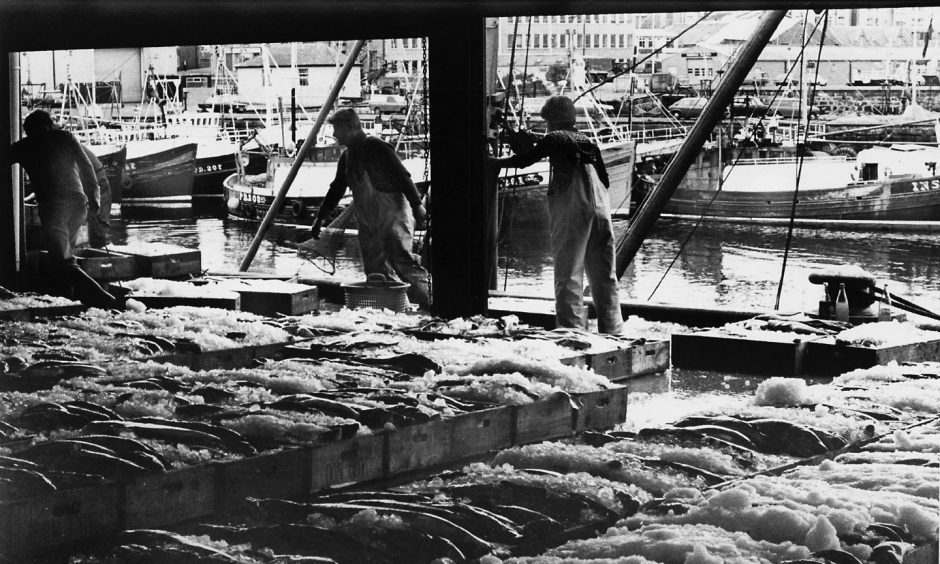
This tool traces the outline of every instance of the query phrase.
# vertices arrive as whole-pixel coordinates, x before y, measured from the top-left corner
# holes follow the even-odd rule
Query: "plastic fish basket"
[[[382,274],[370,275],[365,282],[343,284],[346,304],[348,308],[366,308],[387,309],[397,312],[405,311],[409,304],[407,293],[410,284],[388,280]]]

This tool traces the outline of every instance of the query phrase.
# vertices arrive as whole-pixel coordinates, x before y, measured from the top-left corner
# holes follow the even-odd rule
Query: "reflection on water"
[[[693,224],[685,221],[660,221],[619,283],[623,297],[645,302],[656,289],[650,301],[704,307],[715,305],[739,308],[773,308],[787,236],[785,227],[703,224],[686,243]],[[816,310],[823,289],[808,282],[808,274],[817,267],[855,264],[872,273],[880,283],[887,283],[891,292],[911,298],[929,308],[940,311],[940,243],[933,233],[874,233],[799,229],[794,232],[782,292],[781,309]],[[257,225],[225,218],[220,205],[210,204],[196,209],[126,209],[112,219],[113,243],[162,242],[201,249],[204,268],[215,271],[236,271],[253,239]],[[548,232],[543,227],[515,225],[500,244],[498,290],[552,296],[552,269]],[[300,258],[291,244],[309,238],[307,228],[272,227],[257,254],[248,272],[323,277],[329,265]],[[362,278],[358,246],[355,236],[339,237],[334,249],[337,278],[352,281]],[[626,222],[617,222],[616,231],[625,230]]]

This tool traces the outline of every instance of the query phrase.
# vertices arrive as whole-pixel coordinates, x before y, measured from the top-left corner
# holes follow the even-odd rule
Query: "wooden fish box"
[[[830,343],[807,342],[803,348],[801,373],[821,375],[837,375],[857,369],[887,364],[893,360],[899,363],[908,362],[935,361],[940,357],[940,339],[906,344],[871,348]]]
[[[624,387],[578,394],[574,395],[580,405],[576,414],[575,431],[580,432],[586,430],[610,429],[626,421],[628,398],[628,388]]]
[[[315,447],[311,453],[310,478],[310,492],[315,492],[342,485],[364,482],[381,478],[385,476],[385,461],[387,454],[387,440],[390,433],[378,433],[354,436],[348,439]]]
[[[125,528],[153,528],[214,513],[216,509],[217,485],[215,464],[205,464],[141,478],[125,485]]]
[[[299,315],[317,310],[319,303],[317,287],[299,284],[290,284],[284,283],[274,287],[265,288],[263,284],[257,284],[250,280],[245,280],[244,283],[248,285],[249,289],[234,288],[239,294],[241,299],[240,304],[240,310],[260,315],[274,317],[279,314],[288,315]]]
[[[712,330],[703,332],[684,334],[672,334],[671,363],[677,367],[762,375],[785,376],[794,376],[802,373],[802,357],[805,346],[803,342],[762,340],[755,338],[728,335],[722,332]]]
[[[563,364],[589,369],[614,381],[662,372],[668,369],[670,365],[670,341],[646,341],[641,339],[626,347],[605,351],[589,352],[562,359]]]
[[[514,423],[514,410],[508,407],[499,407],[460,415],[450,420],[452,432],[450,451],[452,459],[457,460],[477,456],[492,451],[512,446],[512,430]]]
[[[74,252],[79,266],[90,276],[100,282],[134,278],[138,277],[138,261],[135,257],[113,251],[93,248],[85,248]]]
[[[787,376],[814,375],[838,375],[855,369],[883,365],[893,360],[899,362],[913,362],[934,360],[940,356],[940,340],[871,348],[836,344],[831,336],[815,340],[795,338],[791,341],[764,340],[754,337],[731,336],[717,331],[707,331],[702,333],[684,334],[673,334],[672,339],[672,362],[677,367],[702,369],[760,375]]]
[[[451,461],[451,444],[452,422],[447,420],[423,423],[396,429],[388,435],[388,457],[387,470],[389,475],[395,475],[414,470],[421,470],[446,463]]]
[[[202,273],[201,260],[201,251],[170,245],[161,245],[152,248],[146,246],[136,247],[131,245],[119,246],[111,246],[113,250],[136,258],[139,275],[155,278],[177,278],[198,275]]]
[[[183,306],[204,307],[231,310],[240,310],[241,303],[239,296],[229,297],[203,297],[169,296],[139,295],[132,293],[127,296],[129,297],[138,300],[150,309],[160,309],[178,306]]]
[[[193,353],[178,353],[151,357],[150,360],[161,363],[170,363],[196,370],[229,369],[250,367],[254,360],[262,358],[274,358],[292,341],[259,345],[247,346],[235,348],[205,351]]]
[[[28,321],[52,317],[70,315],[77,315],[87,309],[87,305],[79,304],[74,305],[48,306],[44,307],[40,306],[20,307],[13,309],[0,309],[0,320],[15,321]]]
[[[533,443],[555,438],[572,435],[576,419],[575,402],[573,397],[566,393],[557,393],[547,399],[515,407],[515,423],[513,443],[517,445]]]
[[[123,486],[109,485],[101,487],[78,488],[54,492],[45,496],[0,502],[0,553],[11,561],[25,561],[27,557],[67,547],[88,546],[88,542],[111,538],[123,529]]]
[[[311,448],[292,448],[269,454],[263,454],[229,462],[219,463],[218,486],[219,509],[224,512],[235,509],[244,502],[246,497],[275,497],[286,498],[300,496],[308,491],[308,471],[310,464]]]
[[[938,564],[940,561],[940,541],[935,540],[929,544],[917,547],[906,553],[903,557],[903,564]]]

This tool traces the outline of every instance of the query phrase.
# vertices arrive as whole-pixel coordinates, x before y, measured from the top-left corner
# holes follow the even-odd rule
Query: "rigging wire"
[[[792,243],[796,211],[798,201],[800,180],[804,161],[805,151],[798,151],[798,163],[789,223],[786,242],[774,308],[775,310],[779,309],[788,258]],[[812,113],[812,101],[815,95],[818,79],[820,58],[828,24],[829,11],[826,10],[823,20],[823,24],[815,68],[815,76],[808,102],[809,104],[803,138],[801,145],[805,148],[809,132],[809,125]],[[806,19],[809,15],[808,9],[804,21],[804,31],[806,26]],[[801,82],[804,78],[802,74],[802,64],[801,67]],[[800,105],[802,107],[803,101],[801,96]]]
[[[650,300],[655,294],[697,230],[703,222],[709,210],[721,192],[722,182],[719,182],[718,188],[705,205],[701,214],[683,241],[669,265],[667,266],[659,280],[646,300]],[[745,153],[743,147],[739,147],[737,155],[728,168],[727,175],[720,169],[721,165],[719,162],[719,180],[727,178],[736,165],[741,161]],[[782,83],[777,88],[767,108],[772,108],[774,102],[783,90],[783,85],[787,84],[794,65],[787,72]],[[808,39],[801,46],[798,58],[802,56],[808,44]],[[767,115],[760,115],[756,124],[760,126]],[[810,38],[820,24],[818,20],[809,36]],[[620,239],[617,245],[617,251],[621,248],[624,239]]]
[[[586,95],[592,93],[601,86],[609,82],[618,77],[633,71],[637,67],[658,54],[671,45],[683,35],[695,27],[710,16],[714,12],[708,11],[702,17],[685,28],[681,32],[647,55],[640,60],[635,62],[628,67],[613,75],[608,77],[583,92],[574,99],[575,102]]]
[[[499,207],[499,214],[497,230],[497,237],[502,233],[511,233],[514,215],[512,208],[517,201],[516,192],[516,183],[512,185],[511,196],[503,197],[503,205]],[[516,17],[514,22],[513,37],[510,59],[509,72],[509,79],[512,85],[515,86],[514,68],[516,51],[516,38],[518,34],[519,17]],[[528,23],[529,31],[526,36],[526,45],[525,68],[523,76],[523,102],[525,89],[525,73],[527,69],[528,61],[529,41],[532,19],[530,15]],[[510,105],[509,85],[506,85],[506,96],[504,102],[503,120],[505,125],[509,113]],[[503,292],[508,287],[508,275],[512,260],[512,254],[507,256],[504,271],[504,279]],[[499,143],[499,136],[497,132],[496,153],[501,155],[501,147]],[[524,113],[524,106],[522,106],[517,121],[521,125],[521,117]],[[508,215],[508,222],[507,231],[503,231],[503,224]],[[497,177],[497,206],[499,199],[499,181]],[[509,176],[508,169],[503,172],[505,179]]]

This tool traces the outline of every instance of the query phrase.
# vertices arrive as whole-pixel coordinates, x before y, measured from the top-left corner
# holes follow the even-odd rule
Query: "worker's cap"
[[[361,127],[361,122],[357,113],[352,108],[346,108],[335,111],[328,120],[328,123],[335,125],[341,125]]]
[[[565,96],[551,96],[545,103],[541,109],[540,114],[542,118],[549,122],[554,123],[562,127],[570,127],[575,125],[576,119],[576,112],[574,102],[569,98]]]
[[[31,135],[43,131],[51,130],[55,128],[54,123],[49,113],[43,110],[35,110],[24,119],[23,127],[27,135]]]

